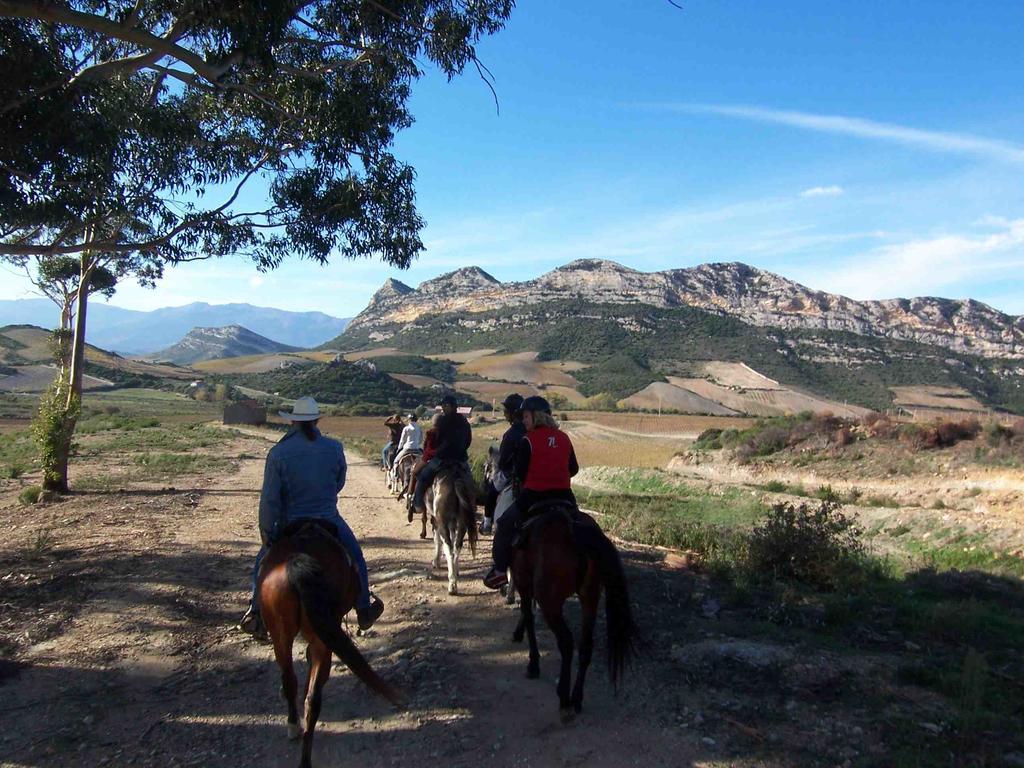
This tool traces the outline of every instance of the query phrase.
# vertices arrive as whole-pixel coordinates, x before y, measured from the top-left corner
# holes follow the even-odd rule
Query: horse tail
[[[459,504],[459,513],[465,528],[468,534],[471,552],[475,558],[478,535],[476,523],[476,500],[474,487],[475,483],[460,476],[455,481],[454,486]]]
[[[400,708],[404,708],[406,702],[405,697],[400,691],[382,678],[374,671],[341,627],[336,612],[337,600],[328,583],[320,563],[310,555],[299,553],[290,557],[286,564],[286,573],[289,586],[298,594],[302,608],[317,637],[361,680],[370,688]]]
[[[600,580],[606,592],[605,598],[609,673],[613,686],[617,690],[621,677],[633,654],[633,644],[636,632],[624,571],[618,551],[613,543],[596,524],[574,525],[574,538],[583,553],[595,563]]]

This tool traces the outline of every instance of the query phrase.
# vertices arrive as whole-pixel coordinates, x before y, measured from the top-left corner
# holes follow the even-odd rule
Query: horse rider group
[[[292,426],[267,455],[259,509],[259,526],[262,545],[252,573],[252,597],[240,627],[256,637],[266,637],[256,592],[260,564],[268,548],[290,523],[305,517],[328,522],[338,542],[351,559],[359,574],[360,592],[356,607],[359,628],[368,630],[384,611],[383,602],[370,592],[365,559],[354,535],[337,510],[337,496],[345,484],[347,467],[342,443],[322,435],[316,426],[321,412],[312,397],[296,399],[292,412],[280,413]],[[496,590],[506,583],[515,532],[539,512],[543,503],[555,501],[576,507],[570,481],[579,468],[572,443],[552,418],[550,405],[543,397],[511,394],[501,404],[509,426],[502,438],[492,484],[499,493],[494,514],[499,521],[492,543],[493,566],[484,578],[486,587]],[[404,453],[423,451],[414,469],[410,515],[424,512],[426,492],[443,465],[460,465],[468,472],[468,453],[473,433],[466,417],[458,413],[456,397],[448,393],[441,401],[441,408],[425,436],[414,413],[406,424],[398,413],[384,421],[392,438],[382,451],[382,465],[390,470]]]

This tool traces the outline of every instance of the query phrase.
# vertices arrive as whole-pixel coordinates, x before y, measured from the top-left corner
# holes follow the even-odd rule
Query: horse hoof
[[[528,679],[538,679],[540,676],[540,672],[539,668],[531,667],[527,668],[526,677]]]
[[[427,537],[427,535],[425,531],[424,531],[420,533],[420,538],[422,539],[426,539]]]
[[[448,590],[448,594],[451,595],[457,595],[458,593],[458,589],[457,585],[449,585]]]
[[[571,707],[561,707],[559,711],[559,716],[562,724],[567,724],[573,721],[577,711]]]
[[[582,711],[582,701],[575,701],[573,702],[573,706],[574,712],[578,714]]]
[[[303,731],[302,727],[298,724],[288,723],[287,727],[288,731],[288,740],[297,740],[303,736]]]
[[[512,642],[517,643],[521,643],[525,637],[523,632],[514,631],[512,634]]]

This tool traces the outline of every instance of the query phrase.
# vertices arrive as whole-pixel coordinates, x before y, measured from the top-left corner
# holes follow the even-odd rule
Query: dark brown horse
[[[557,689],[561,714],[564,721],[581,711],[585,678],[592,655],[594,630],[602,587],[606,594],[607,645],[609,673],[613,686],[617,689],[622,673],[630,658],[635,631],[625,578],[618,552],[613,544],[591,518],[559,506],[545,511],[530,521],[526,528],[527,541],[525,547],[516,551],[512,568],[516,587],[521,597],[521,617],[512,638],[520,643],[525,631],[529,641],[528,678],[539,678],[539,654],[535,632],[533,605],[535,599],[547,625],[555,634],[561,657],[561,667]],[[579,664],[575,683],[570,692],[574,641],[573,634],[563,616],[563,604],[573,594],[579,595],[582,613],[579,641]]]
[[[317,522],[300,520],[287,528],[281,538],[270,548],[261,566],[258,590],[263,619],[273,642],[275,656],[282,673],[282,692],[288,707],[288,734],[291,739],[303,738],[300,768],[310,768],[314,729],[320,713],[323,687],[330,674],[332,653],[337,656],[369,687],[399,707],[404,706],[404,697],[399,691],[376,674],[340,626],[340,620],[354,606],[359,590],[358,573],[347,553],[338,541]],[[304,727],[298,723],[297,680],[293,667],[292,650],[294,641],[300,631],[307,642],[308,676],[306,686]]]

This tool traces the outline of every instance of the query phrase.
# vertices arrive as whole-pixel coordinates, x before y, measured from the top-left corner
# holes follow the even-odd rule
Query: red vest
[[[572,446],[567,434],[550,427],[539,427],[528,432],[525,438],[531,444],[531,456],[523,488],[534,491],[565,490],[571,487],[569,468]]]

